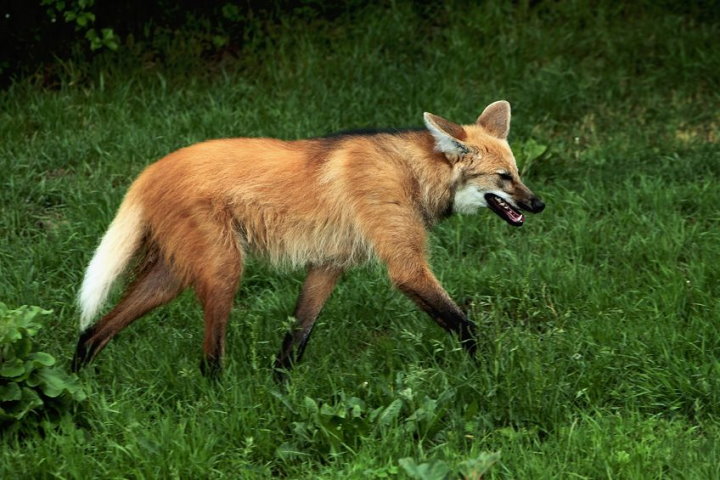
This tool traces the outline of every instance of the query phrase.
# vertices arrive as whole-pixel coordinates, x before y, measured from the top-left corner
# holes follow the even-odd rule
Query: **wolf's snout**
[[[543,211],[545,207],[545,203],[541,199],[537,197],[532,197],[526,202],[520,202],[519,205],[522,208],[532,213],[539,213]]]

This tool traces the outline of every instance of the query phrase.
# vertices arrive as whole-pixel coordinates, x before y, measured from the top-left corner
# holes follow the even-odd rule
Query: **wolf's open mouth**
[[[498,196],[491,193],[485,193],[485,199],[489,208],[495,212],[499,216],[505,220],[511,225],[516,226],[521,226],[524,222],[524,216],[518,211]]]

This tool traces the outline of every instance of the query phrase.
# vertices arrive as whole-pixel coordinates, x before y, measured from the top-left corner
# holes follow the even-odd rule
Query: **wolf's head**
[[[444,154],[453,167],[453,180],[454,196],[453,211],[463,213],[474,213],[481,207],[488,207],[514,227],[523,225],[524,217],[520,209],[539,214],[546,205],[530,190],[521,181],[514,157],[507,141],[510,125],[511,110],[508,101],[498,101],[487,106],[474,124],[461,126],[431,113],[424,113],[425,124],[435,140],[435,148]]]

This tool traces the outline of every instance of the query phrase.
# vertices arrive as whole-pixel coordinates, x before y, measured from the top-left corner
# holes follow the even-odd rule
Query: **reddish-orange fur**
[[[427,130],[392,134],[354,135],[294,141],[259,138],[241,138],[208,141],[175,151],[148,167],[131,186],[122,204],[140,215],[143,227],[139,265],[134,279],[120,303],[81,337],[75,363],[76,368],[93,358],[117,332],[154,307],[168,302],[187,286],[194,288],[205,313],[205,338],[203,348],[207,365],[218,369],[223,354],[226,325],[247,253],[259,255],[278,265],[310,268],[295,313],[299,325],[287,336],[277,362],[279,368],[291,367],[293,346],[302,351],[314,321],[343,270],[375,257],[387,265],[390,280],[444,327],[459,334],[466,347],[472,351],[472,326],[435,279],[426,261],[426,229],[451,212],[454,192],[471,178],[502,168],[518,175],[505,139],[493,134],[493,123],[459,126],[435,116],[441,129],[471,147],[476,156],[459,156],[436,150],[436,140]],[[517,178],[514,195],[533,197]]]

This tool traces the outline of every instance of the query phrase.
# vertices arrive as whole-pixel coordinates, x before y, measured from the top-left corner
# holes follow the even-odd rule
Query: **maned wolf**
[[[279,376],[301,358],[317,317],[343,271],[375,257],[385,264],[392,283],[445,329],[458,335],[462,345],[472,356],[476,348],[474,325],[450,298],[431,271],[426,258],[427,229],[454,212],[473,213],[486,206],[514,227],[524,223],[520,209],[536,213],[543,210],[545,204],[522,183],[507,139],[511,115],[508,101],[490,103],[474,124],[461,126],[429,113],[424,113],[425,129],[384,132],[355,131],[306,140],[288,141],[266,138],[244,138],[212,140],[178,150],[146,168],[130,188],[88,266],[79,294],[81,333],[73,361],[74,371],[91,361],[118,332],[149,311],[174,299],[184,288],[193,287],[204,311],[203,373],[214,374],[221,370],[227,323],[247,254],[258,254],[274,264],[308,268],[308,272],[294,312],[297,323],[285,337],[275,364]],[[91,325],[106,299],[112,284],[132,264],[137,266],[121,301],[95,325]]]

